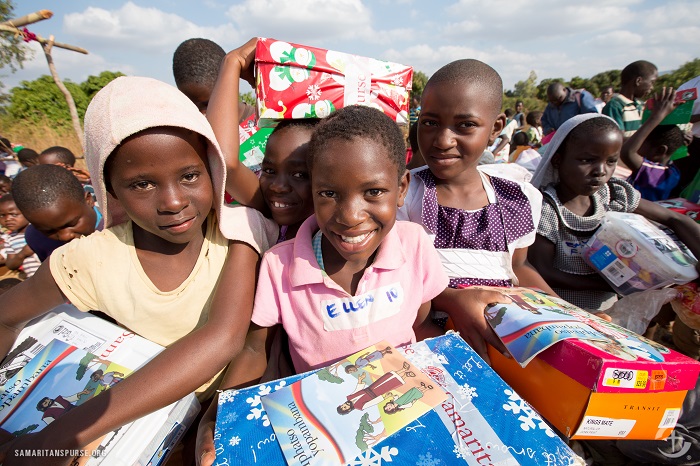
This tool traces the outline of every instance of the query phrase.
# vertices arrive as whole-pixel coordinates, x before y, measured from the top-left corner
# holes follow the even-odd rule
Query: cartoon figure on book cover
[[[427,375],[413,367],[406,358],[384,342],[380,342],[317,372],[317,376],[310,376],[265,396],[261,400],[289,465],[303,464],[330,465],[345,464],[372,446],[401,429],[445,400],[448,395],[438,386],[433,386],[433,381]],[[305,464],[303,458],[314,460]]]
[[[14,381],[7,384],[0,392],[0,428],[17,435],[21,435],[33,431],[42,429],[75,407],[84,403],[116,383],[131,371],[124,367],[103,359],[85,350],[80,349],[59,340],[53,340],[18,372]]]
[[[368,386],[357,391],[347,396],[347,401],[337,407],[337,412],[342,415],[347,414],[355,409],[363,411],[371,406],[375,406],[385,399],[384,395],[390,395],[391,391],[396,389],[405,384],[404,378],[415,377],[415,373],[409,370],[411,366],[407,363],[403,363],[402,370],[388,372],[384,374]],[[358,387],[363,385],[361,382]]]

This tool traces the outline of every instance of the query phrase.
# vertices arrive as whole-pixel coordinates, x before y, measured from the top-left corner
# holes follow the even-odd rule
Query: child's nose
[[[454,135],[453,131],[449,128],[443,126],[438,132],[435,139],[434,145],[439,148],[451,148],[454,144]]]
[[[188,205],[189,201],[185,192],[178,186],[168,186],[162,188],[159,198],[159,205],[158,210],[161,212],[172,212],[176,213],[179,212]]]
[[[290,191],[289,185],[284,177],[278,176],[273,179],[270,188],[272,191],[281,193]]]
[[[347,226],[354,226],[360,224],[364,219],[365,214],[362,200],[358,199],[349,199],[349,200],[339,203],[336,215],[336,221],[341,224]]]

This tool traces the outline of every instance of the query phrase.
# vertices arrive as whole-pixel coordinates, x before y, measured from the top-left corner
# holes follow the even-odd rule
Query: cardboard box
[[[448,393],[448,400],[375,446],[371,447],[348,464],[353,465],[377,464],[408,465],[424,464],[515,465],[570,465],[583,463],[524,400],[516,393],[454,332],[443,336],[414,344],[401,350],[407,359],[429,376]],[[250,464],[281,465],[286,464],[260,398],[310,374],[306,373],[240,390],[231,390],[220,393],[215,438],[217,457],[215,464]]]
[[[381,110],[399,124],[408,124],[409,94],[412,87],[413,67],[318,48],[289,43],[272,39],[260,38],[257,44],[255,62],[257,113],[260,127],[274,125],[275,120],[293,118],[322,118],[345,106],[356,104],[372,106]]]
[[[691,202],[683,198],[675,198],[655,202],[664,207],[674,211],[690,217],[697,222],[700,223],[700,205]]]
[[[614,438],[658,440],[668,437],[676,424],[687,391],[694,388],[700,371],[700,363],[681,354],[644,339],[646,343],[653,344],[662,355],[664,361],[651,361],[632,351],[623,351],[615,344],[570,339],[559,342],[538,355],[524,369],[514,360],[506,358],[490,346],[489,353],[493,367],[513,388],[566,437],[574,439],[597,439]],[[627,349],[635,347],[626,342]]]

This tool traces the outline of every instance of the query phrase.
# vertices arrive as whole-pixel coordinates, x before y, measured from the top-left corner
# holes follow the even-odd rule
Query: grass
[[[86,168],[83,156],[83,150],[77,136],[71,126],[67,127],[57,126],[49,121],[45,120],[37,124],[26,121],[5,121],[0,122],[0,134],[4,137],[8,139],[14,144],[20,144],[25,147],[40,152],[52,146],[61,146],[69,149],[77,156],[76,167],[82,168]]]

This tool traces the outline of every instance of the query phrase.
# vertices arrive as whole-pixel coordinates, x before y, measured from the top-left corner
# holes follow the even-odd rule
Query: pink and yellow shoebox
[[[489,346],[489,353],[493,369],[546,419],[564,435],[572,439],[601,439],[605,438],[634,439],[663,439],[669,436],[677,421],[687,391],[694,388],[700,371],[700,363],[681,354],[613,325],[620,330],[620,339],[607,342],[572,339],[561,341],[539,354],[523,369],[514,359],[508,359]],[[650,346],[657,351],[649,351]]]
[[[402,124],[408,124],[409,94],[412,87],[413,67],[334,51],[265,38],[260,38],[257,43],[255,61],[257,113],[259,118],[258,125],[262,127],[274,125],[275,120],[294,118],[322,118],[345,106],[356,104],[371,106],[381,110],[396,122]]]

